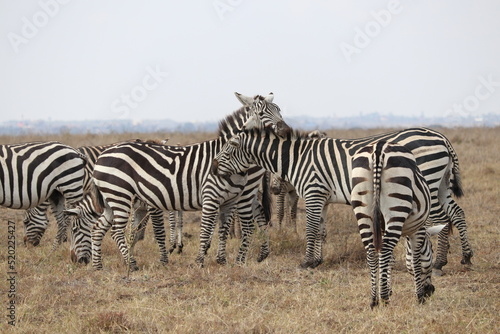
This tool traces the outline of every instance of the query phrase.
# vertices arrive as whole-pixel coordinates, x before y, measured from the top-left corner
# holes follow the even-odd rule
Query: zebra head
[[[225,143],[215,158],[212,165],[212,174],[222,177],[227,177],[239,173],[247,171],[254,163],[253,159],[247,155],[244,151],[240,149],[240,134],[232,137],[229,141]]]
[[[70,258],[72,262],[88,264],[91,258],[91,228],[93,224],[100,216],[88,205],[89,196],[86,196],[82,202],[75,207],[64,211],[69,218],[70,234]]]
[[[26,210],[23,220],[24,230],[25,235],[24,238],[24,245],[30,244],[34,246],[38,246],[42,237],[44,234],[48,226],[47,210],[49,205],[47,202],[36,207]]]
[[[283,187],[284,187],[283,180],[281,177],[273,173],[270,188],[271,193],[275,194],[273,195],[278,195],[280,194]]]
[[[247,113],[248,117],[247,121],[243,124],[242,130],[256,128],[260,129],[265,128],[271,128],[273,132],[280,136],[284,136],[290,129],[289,127],[282,118],[280,109],[276,104],[272,103],[274,96],[272,92],[267,96],[263,96],[257,95],[253,97],[248,97],[235,92],[236,97],[243,105],[249,108]]]

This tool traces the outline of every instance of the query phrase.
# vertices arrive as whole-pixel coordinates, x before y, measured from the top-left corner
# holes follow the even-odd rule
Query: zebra
[[[24,242],[26,243],[30,243],[34,246],[38,245],[48,226],[47,210],[49,206],[52,206],[52,211],[56,218],[58,225],[58,229],[63,237],[61,241],[66,241],[67,235],[66,229],[69,224],[70,223],[63,220],[63,211],[60,206],[56,207],[54,202],[46,201],[35,207],[26,210],[23,221],[25,233]],[[84,171],[84,183],[83,188],[85,194],[89,191],[91,184],[91,177],[94,166],[98,156],[106,149],[113,145],[96,145],[94,146],[84,146],[77,148],[77,151],[86,157],[87,161]],[[81,210],[66,211],[70,217]],[[57,237],[56,240],[55,245],[57,242]]]
[[[68,204],[73,204],[81,200],[83,196],[84,169],[87,162],[86,157],[71,147],[54,141],[47,142],[33,142],[20,144],[0,145],[0,205],[6,207],[14,209],[28,209],[33,208],[48,200],[54,211],[59,227],[54,247],[63,241],[66,230],[66,220],[63,212],[65,200]],[[34,243],[40,242],[38,238]]]
[[[254,165],[261,166],[270,172],[278,174],[292,184],[306,203],[306,227],[307,247],[305,261],[301,264],[302,268],[315,267],[322,262],[322,237],[324,233],[328,201],[332,203],[337,202],[351,204],[357,218],[360,235],[367,252],[367,261],[370,267],[372,288],[371,295],[371,307],[377,306],[379,298],[387,303],[390,293],[390,272],[393,250],[401,235],[405,235],[411,247],[411,266],[414,276],[416,294],[420,303],[435,290],[431,283],[432,263],[429,258],[422,264],[421,255],[431,253],[430,243],[424,241],[428,236],[425,226],[431,208],[430,191],[426,181],[418,168],[413,154],[402,145],[380,141],[373,145],[368,145],[353,156],[348,155],[341,140],[326,138],[311,140],[305,135],[293,131],[282,138],[268,131],[247,130],[236,135],[226,143],[213,161],[212,174],[224,177],[243,172]],[[377,292],[379,283],[381,293]],[[423,245],[428,249],[422,250]]]
[[[96,161],[100,154],[109,148],[118,144],[113,144],[88,146],[84,146],[77,148],[81,153],[88,157],[88,162],[84,182],[86,188],[88,189],[82,201],[72,208],[65,209],[65,213],[69,216],[71,230],[70,237],[70,258],[72,262],[88,264],[90,261],[91,254],[90,250],[91,246],[91,227],[98,219],[102,213],[102,209],[95,206],[91,196],[90,190],[92,185],[91,175]],[[163,221],[163,211],[139,206],[134,212],[134,224],[137,225],[142,222],[145,226],[137,226],[136,242],[144,237],[144,228],[148,221],[147,217],[151,218],[155,236],[160,249],[160,262],[165,262],[167,257],[166,248],[164,247],[165,241],[165,233]],[[47,226],[47,220],[40,220],[37,226],[35,219],[38,216],[34,215],[31,222],[30,228],[40,230],[42,234]],[[165,143],[168,139],[161,140],[163,141],[147,140],[151,142]],[[131,141],[142,142],[139,138]],[[176,223],[171,221],[170,223]]]
[[[430,219],[434,224],[447,224],[438,235],[438,246],[434,268],[438,274],[442,272],[442,267],[447,264],[447,255],[449,248],[449,233],[451,226],[455,226],[459,232],[461,242],[462,254],[461,264],[470,265],[473,254],[473,250],[468,240],[466,222],[463,210],[452,198],[452,193],[458,198],[462,196],[463,192],[460,180],[458,157],[451,144],[445,136],[433,129],[422,128],[413,128],[371,136],[363,138],[343,141],[345,148],[349,150],[349,154],[353,154],[362,147],[375,143],[380,140],[384,140],[400,144],[408,148],[413,153],[417,160],[417,164],[429,185],[432,203]],[[278,207],[278,214],[281,208]]]
[[[91,235],[92,225],[98,220],[102,213],[102,208],[96,207],[91,193],[87,193],[81,202],[73,208],[66,209],[65,212],[70,218],[70,258],[72,262],[78,263],[89,264],[91,257]],[[145,206],[140,204],[135,208],[132,227],[136,232],[134,240],[134,244],[145,236],[140,232],[144,231],[146,225],[149,217],[152,221],[154,226],[161,225],[160,230],[164,231],[163,226],[163,211],[157,210],[151,210]],[[166,249],[160,249],[161,258],[166,255]]]
[[[277,196],[277,218],[280,229],[285,215],[287,215],[289,219],[294,232],[297,233],[297,228],[296,223],[298,202],[299,198],[295,189],[290,183],[283,180],[277,175],[273,173],[271,180],[271,185],[270,187],[271,193]],[[323,138],[327,136],[326,133],[322,132],[318,130],[314,130],[308,134],[308,138]]]
[[[102,269],[101,252],[101,242],[107,230],[112,227],[112,236],[122,254],[124,260],[128,260],[128,251],[123,238],[123,233],[130,210],[130,203],[136,198],[155,208],[162,210],[202,211],[202,222],[200,230],[200,246],[196,262],[202,267],[212,237],[216,216],[220,212],[220,221],[228,219],[237,206],[242,221],[251,226],[255,206],[260,206],[255,201],[255,196],[242,196],[246,189],[257,189],[263,177],[252,177],[259,173],[263,175],[263,170],[259,168],[252,173],[238,175],[223,179],[215,177],[210,174],[211,161],[225,141],[243,128],[260,127],[270,127],[278,133],[288,131],[287,125],[282,120],[279,107],[272,102],[273,95],[248,97],[235,93],[244,106],[220,121],[218,139],[181,147],[147,143],[125,143],[110,148],[99,157],[94,169],[93,176],[99,205],[104,207],[104,211],[92,230],[92,264],[95,269]],[[236,263],[244,263],[248,245],[248,240],[252,231],[251,227],[245,227]],[[135,259],[130,259],[131,269],[138,269]],[[216,261],[223,264],[226,258],[222,257]]]

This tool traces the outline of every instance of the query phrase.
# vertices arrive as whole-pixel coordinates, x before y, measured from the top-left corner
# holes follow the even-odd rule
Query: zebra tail
[[[91,183],[89,192],[90,192],[92,198],[92,202],[97,213],[102,213],[104,210],[105,206],[104,199],[102,195],[97,187],[93,181]]]
[[[270,193],[269,184],[269,179],[270,173],[266,172],[262,178],[262,205],[266,222],[270,222],[272,213],[271,197]]]
[[[459,166],[458,157],[454,149],[451,144],[448,140],[446,140],[446,144],[450,155],[452,159],[452,171],[450,180],[451,182],[451,189],[455,197],[459,198],[463,196],[464,194],[461,179]]]
[[[381,177],[383,165],[383,154],[381,150],[383,142],[379,142],[376,146],[375,150],[373,154],[373,194],[374,198],[373,209],[373,241],[376,252],[380,252],[382,245],[382,216],[380,208]]]

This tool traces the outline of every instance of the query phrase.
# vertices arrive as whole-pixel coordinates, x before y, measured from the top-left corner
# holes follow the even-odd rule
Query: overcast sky
[[[0,121],[18,119],[74,120],[95,119],[172,119],[178,121],[216,121],[240,107],[233,91],[248,95],[273,93],[285,117],[302,115],[342,117],[376,112],[401,115],[479,115],[487,113],[500,113],[500,0],[480,1],[377,1],[228,0],[162,1],[0,0]]]

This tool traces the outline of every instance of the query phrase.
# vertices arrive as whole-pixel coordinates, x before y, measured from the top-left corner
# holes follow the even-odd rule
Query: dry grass
[[[228,243],[229,265],[221,267],[215,263],[215,240],[204,269],[194,266],[198,245],[199,213],[185,213],[185,231],[193,236],[185,240],[184,254],[171,254],[169,266],[163,267],[158,262],[159,255],[149,225],[144,241],[136,245],[135,254],[141,270],[133,273],[126,279],[127,272],[116,247],[108,234],[103,245],[104,270],[96,273],[89,267],[70,264],[67,245],[50,253],[51,243],[55,234],[54,222],[38,248],[27,248],[23,244],[22,212],[0,208],[0,221],[4,232],[9,219],[17,221],[16,304],[17,327],[12,330],[22,333],[68,332],[75,333],[123,332],[142,333],[304,333],[361,332],[383,333],[394,332],[421,333],[496,333],[500,327],[500,249],[499,245],[500,185],[500,130],[496,129],[446,129],[442,131],[452,141],[460,158],[466,197],[458,201],[467,214],[470,239],[475,251],[472,270],[465,270],[461,264],[460,244],[456,234],[452,236],[449,263],[445,268],[447,275],[433,278],[437,293],[424,305],[417,305],[414,295],[411,276],[405,272],[400,248],[394,275],[394,293],[389,305],[371,311],[369,307],[369,276],[355,222],[348,206],[332,206],[325,249],[325,263],[315,270],[299,270],[298,266],[305,252],[303,203],[299,202],[299,236],[285,229],[279,231],[276,226],[271,229],[271,256],[262,263],[256,263],[259,237],[255,237],[247,265],[241,267],[233,265],[240,240],[233,239]],[[157,138],[170,137],[171,142],[184,144],[212,138],[214,134],[198,134],[188,137],[181,134],[128,135],[90,136],[58,136],[34,138],[0,138],[1,143],[55,139],[74,146],[109,143],[131,138]],[[1,308],[3,313],[0,331],[4,332],[12,326],[7,325],[7,282],[1,279]],[[7,237],[5,231],[0,237],[0,262],[7,277]],[[348,138],[369,135],[378,131],[336,131],[328,135]]]

